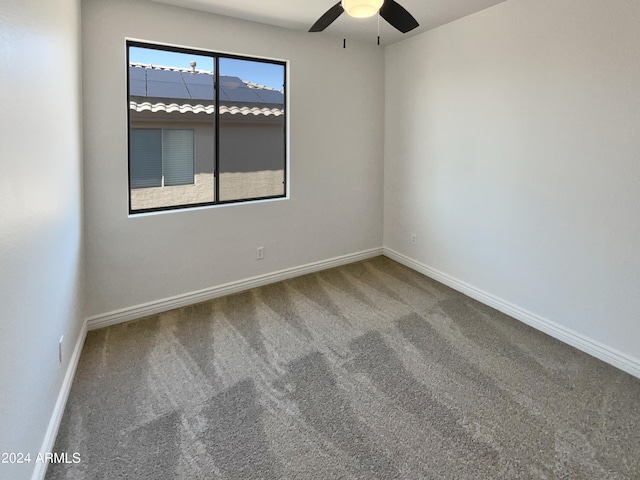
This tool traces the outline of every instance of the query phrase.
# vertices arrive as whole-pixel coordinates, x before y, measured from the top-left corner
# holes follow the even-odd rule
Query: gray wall
[[[285,146],[283,125],[284,117],[271,118],[261,121],[252,121],[252,117],[236,120],[230,115],[222,115],[220,125],[220,172],[251,172],[265,170],[283,170],[283,163]],[[194,135],[196,159],[196,173],[213,173],[214,146],[214,125],[212,116],[202,116],[190,115],[185,118],[185,114],[158,115],[155,119],[152,115],[131,115],[131,128],[151,128],[194,129]],[[251,138],[253,142],[247,142],[246,138]]]
[[[383,123],[383,102],[370,100],[383,97],[384,54],[377,46],[351,42],[347,51],[334,38],[266,26],[140,0],[84,0],[82,14],[84,75],[87,314],[94,316],[258,275],[381,246],[382,241]],[[126,76],[125,37],[247,55],[289,60],[290,118],[290,199],[141,216],[127,217]],[[255,261],[257,246],[265,246],[265,260]]]
[[[584,338],[640,365],[640,87],[640,2],[623,0],[512,0],[390,47],[386,51],[385,210],[384,244],[388,247],[442,273],[575,333],[576,343]],[[417,233],[418,245],[411,245],[411,234]]]
[[[279,117],[281,123],[229,123],[221,121],[220,130],[220,172],[249,172],[267,170],[283,170],[284,151],[283,118]],[[246,140],[247,136],[253,140],[249,144]]]
[[[31,478],[37,455],[41,450],[73,349],[80,333],[82,321],[81,303],[82,249],[81,178],[79,25],[80,6],[77,0],[4,0],[0,9],[0,102],[2,109],[0,116],[0,161],[2,168],[0,179],[0,343],[0,452],[31,453],[31,464],[0,464],[0,478],[18,480]],[[62,362],[58,361],[58,342],[61,335],[65,337]]]

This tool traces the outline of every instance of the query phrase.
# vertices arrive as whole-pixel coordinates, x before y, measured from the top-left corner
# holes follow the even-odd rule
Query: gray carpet
[[[81,463],[50,465],[46,479],[449,479],[576,478],[593,479],[640,478],[640,381],[386,258],[380,257],[88,333],[55,448],[57,452],[80,453]]]

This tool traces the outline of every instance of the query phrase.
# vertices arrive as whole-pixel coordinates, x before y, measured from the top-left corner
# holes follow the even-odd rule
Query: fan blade
[[[310,29],[309,32],[319,32],[324,30],[340,16],[344,11],[340,1],[336,4],[317,20]]]
[[[380,9],[379,13],[387,22],[402,33],[406,33],[414,29],[420,25],[411,14],[394,0],[385,0],[383,5]]]

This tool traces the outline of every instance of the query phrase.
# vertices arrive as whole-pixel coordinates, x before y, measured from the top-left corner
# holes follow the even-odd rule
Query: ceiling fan
[[[379,12],[380,16],[386,20],[391,25],[402,33],[407,33],[420,25],[410,13],[394,0],[341,0],[332,7],[313,24],[308,32],[319,32],[324,30],[340,16],[345,11],[351,16],[361,18],[372,16]]]

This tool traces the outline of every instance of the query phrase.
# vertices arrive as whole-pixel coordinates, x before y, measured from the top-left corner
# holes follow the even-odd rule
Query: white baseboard
[[[427,276],[512,317],[565,343],[599,359],[640,379],[640,359],[635,358],[621,352],[552,321],[535,314],[442,272],[414,260],[389,248],[383,247],[383,254],[388,257],[402,264]]]
[[[202,302],[276,282],[370,258],[384,254],[382,247],[368,250],[303,265],[213,287],[189,293],[179,295],[94,316],[87,319],[87,329],[92,330],[136,319],[174,309]]]
[[[359,252],[274,272],[197,291],[179,295],[90,317],[86,322],[86,330],[92,330],[132,320],[228,295],[276,282],[370,258],[380,255],[384,255],[396,261],[479,301],[559,340],[618,368],[640,379],[640,359],[635,358],[511,303],[388,248],[382,247]]]
[[[86,321],[83,324],[70,359],[51,418],[41,447],[38,453],[43,453],[52,452],[65,409],[73,381],[87,334]],[[32,475],[32,480],[43,480],[45,476],[48,465],[46,462],[35,462],[35,469]]]

